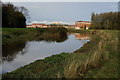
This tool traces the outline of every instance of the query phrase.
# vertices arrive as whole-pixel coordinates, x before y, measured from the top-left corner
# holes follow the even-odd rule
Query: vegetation
[[[67,29],[62,27],[58,27],[60,28],[45,28],[47,29],[41,28],[19,28],[21,29],[15,28],[4,28],[2,29],[3,33],[2,34],[3,44],[9,41],[26,40],[24,41],[38,40],[42,40],[44,38],[45,40],[45,37],[49,37],[47,38],[52,37],[54,39],[53,37],[57,37],[58,34],[58,38],[59,37],[63,35],[66,35],[67,31]]]
[[[26,20],[28,17],[28,12],[26,8],[22,7],[17,7],[10,3],[4,4],[2,2],[2,27],[5,28],[25,28],[26,26]]]
[[[14,57],[18,54],[20,54],[16,52],[21,51],[22,51],[28,41],[34,41],[32,40],[38,41],[45,40],[43,41],[52,42],[50,41],[55,42],[53,41],[57,42],[61,42],[66,40],[67,38],[66,32],[67,34],[67,32],[65,28],[49,28],[45,29],[41,28],[36,29],[34,28],[18,28],[20,29],[16,28],[3,28],[2,31],[3,29],[2,39],[3,43],[2,41],[2,56],[3,62],[7,60],[8,61],[12,61],[17,57]],[[24,54],[24,52],[21,53]],[[12,47],[13,49],[10,48]],[[54,33],[53,31],[54,29]],[[8,59],[5,59],[6,58]]]
[[[118,12],[109,12],[105,13],[97,14],[93,13],[92,15],[92,19],[91,17],[92,24],[91,28],[94,29],[117,29],[115,30],[120,29],[119,24],[120,23],[119,20],[120,22],[119,18],[120,20],[119,15],[120,13]]]
[[[19,79],[24,78],[117,78],[118,76],[118,57],[117,59],[118,53],[117,49],[118,50],[117,46],[118,42],[118,34],[117,36],[118,31],[114,30],[95,30],[91,31],[86,31],[89,35],[90,33],[91,40],[81,48],[74,52],[70,54],[68,53],[63,53],[51,56],[52,57],[48,57],[42,60],[38,60],[28,65],[22,67],[16,70],[9,73],[3,74],[3,79],[8,78],[15,78]],[[79,31],[79,33],[80,33],[85,31]],[[71,32],[75,30],[71,30],[70,32]],[[77,31],[78,33],[78,30]]]

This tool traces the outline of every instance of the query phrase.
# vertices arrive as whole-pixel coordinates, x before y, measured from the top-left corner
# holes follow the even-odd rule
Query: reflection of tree
[[[47,42],[62,42],[66,40],[67,38],[67,34],[63,34],[65,35],[58,33],[46,33],[42,34],[40,37],[39,36],[37,40],[43,40]]]
[[[2,47],[2,55],[3,61],[11,61],[15,59],[17,54],[22,52],[23,49],[23,47],[24,49],[26,44],[25,41],[17,41],[15,42],[10,42],[6,44],[3,44]],[[23,54],[24,53],[22,53],[22,54]]]
[[[62,42],[66,40],[67,39],[67,35],[59,35],[58,38],[59,39],[55,42]]]
[[[29,45],[25,43],[28,41],[18,40],[20,41],[15,40],[17,41],[10,41],[6,43],[2,42],[4,43],[2,46],[2,60],[5,61],[11,62],[12,61],[17,57],[15,56],[19,54],[24,55],[26,52],[27,54],[28,47]],[[59,34],[55,35],[57,34],[46,34],[48,35],[44,35],[39,37],[37,37],[32,40],[38,41],[45,40],[43,41],[50,42],[62,42],[66,40],[67,39],[67,35],[63,35]]]

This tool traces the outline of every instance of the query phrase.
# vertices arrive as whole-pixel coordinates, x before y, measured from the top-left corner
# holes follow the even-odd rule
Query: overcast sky
[[[1,1],[8,2],[118,2],[120,0],[3,0]]]
[[[91,13],[96,12],[94,13],[98,13],[111,12],[118,11],[118,3],[116,2],[14,2],[12,3],[16,5],[17,6],[23,6],[27,8],[29,12],[31,19],[32,22],[50,23],[51,22],[59,22],[63,23],[61,22],[72,24],[76,21],[83,20],[90,21],[91,19]]]

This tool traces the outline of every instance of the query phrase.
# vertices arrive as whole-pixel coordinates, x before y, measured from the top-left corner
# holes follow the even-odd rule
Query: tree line
[[[98,14],[92,13],[91,19],[92,23],[91,28],[94,29],[120,29],[119,22],[120,21],[119,18],[120,20],[119,16],[120,12],[106,12],[108,13],[104,13]]]
[[[2,27],[5,28],[25,28],[26,26],[26,21],[29,15],[28,14],[28,10],[27,9],[23,7],[19,7],[15,6],[14,5],[10,3],[5,3],[7,4],[2,3]]]

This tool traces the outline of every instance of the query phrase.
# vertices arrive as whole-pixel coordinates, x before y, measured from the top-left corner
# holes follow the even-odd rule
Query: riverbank
[[[55,39],[59,37],[63,35],[66,35],[67,33],[67,29],[62,27],[60,28],[45,28],[47,29],[41,28],[3,28],[2,31],[2,38],[3,44],[4,44],[17,41],[29,41],[34,40],[39,41],[44,39],[45,41],[45,39],[48,40],[51,38],[54,38],[50,41],[55,41]],[[57,35],[58,37],[56,37]]]
[[[2,57],[6,57],[10,54],[13,55],[17,52],[22,50],[25,46],[25,43],[28,41],[40,41],[44,40],[50,42],[50,41],[55,42],[61,42],[67,39],[67,29],[60,27],[62,28],[45,28],[47,29],[43,28],[1,28],[2,32]],[[11,48],[11,47],[14,49],[13,51]]]
[[[41,78],[117,78],[118,76],[118,50],[117,46],[118,42],[118,31],[116,30],[90,30],[85,31],[75,30],[69,30],[69,32],[88,33],[89,33],[90,37],[91,37],[91,41],[86,44],[81,48],[70,54],[68,53],[63,53],[51,56],[52,57],[48,57],[42,60],[38,60],[33,63],[29,64],[9,73],[3,74],[3,78]]]

